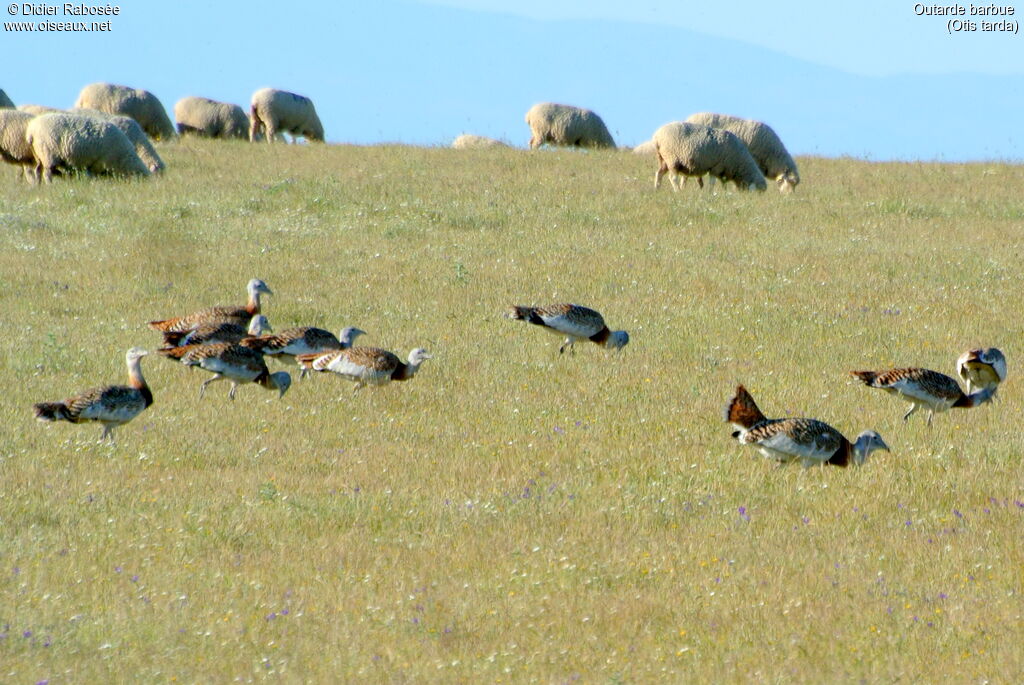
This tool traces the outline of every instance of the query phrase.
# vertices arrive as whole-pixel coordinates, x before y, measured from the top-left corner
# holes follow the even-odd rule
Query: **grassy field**
[[[167,175],[142,182],[71,180],[28,189],[8,167],[0,175],[0,360],[5,388],[0,413],[0,680],[11,683],[330,682],[1014,682],[1024,673],[1022,395],[1016,376],[1024,280],[1024,167],[999,164],[923,164],[801,158],[802,183],[795,195],[653,191],[654,161],[626,153],[184,143],[162,146]],[[98,445],[100,426],[36,423],[30,405],[125,377],[124,350],[160,343],[145,321],[244,300],[245,282],[262,277],[276,293],[263,306],[274,327],[358,325],[369,333],[358,342],[405,353],[419,345],[435,354],[413,381],[352,393],[350,384],[324,374],[295,384],[283,400],[251,384],[232,403],[219,383],[199,402],[197,385],[208,376],[151,355],[142,361],[156,404],[116,433],[117,446]],[[776,467],[733,440],[720,412],[737,383],[745,383],[768,416],[804,415],[826,420],[849,436],[874,427],[891,446],[859,469]],[[903,422],[904,402],[851,382],[850,369],[915,365],[952,373],[955,357],[975,345],[999,346],[1010,360],[1010,379],[992,405]],[[592,305],[633,340],[619,356],[589,344],[560,358],[557,338],[501,316],[508,305],[562,302]]]

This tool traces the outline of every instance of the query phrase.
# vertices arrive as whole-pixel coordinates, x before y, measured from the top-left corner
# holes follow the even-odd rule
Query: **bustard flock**
[[[200,398],[209,384],[224,379],[230,383],[229,398],[234,399],[239,384],[254,383],[283,396],[291,385],[291,375],[285,371],[270,371],[266,358],[299,367],[302,377],[309,371],[331,373],[353,382],[356,389],[412,379],[431,354],[424,348],[414,348],[404,360],[386,349],[353,346],[355,339],[366,332],[350,325],[335,335],[326,330],[310,326],[291,328],[275,334],[261,311],[261,294],[274,294],[261,279],[251,279],[247,285],[247,303],[243,306],[219,306],[147,324],[163,336],[163,346],[155,350],[159,355],[214,374],[200,385]],[[817,419],[799,418],[767,419],[744,386],[740,385],[726,407],[725,420],[737,428],[733,435],[740,443],[756,445],[764,456],[782,463],[798,461],[805,467],[820,464],[843,466],[863,464],[873,451],[890,449],[876,431],[863,431],[852,443],[833,427]],[[850,373],[868,386],[896,394],[912,404],[904,420],[920,408],[927,409],[929,426],[934,414],[953,408],[972,408],[991,401],[1008,372],[1004,355],[996,348],[967,350],[956,362],[957,373],[967,386],[966,392],[949,376],[924,368],[900,368],[887,371],[854,371]],[[91,389],[59,402],[44,402],[33,405],[35,416],[42,421],[97,422],[103,426],[101,440],[113,440],[113,429],[132,420],[153,403],[153,395],[141,374],[141,359],[148,351],[134,346],[126,353],[129,385],[109,385]],[[513,306],[505,316],[532,324],[565,339],[558,351],[574,353],[574,343],[588,340],[611,351],[621,351],[631,340],[626,330],[611,331],[598,311],[578,304],[563,303],[544,306]]]

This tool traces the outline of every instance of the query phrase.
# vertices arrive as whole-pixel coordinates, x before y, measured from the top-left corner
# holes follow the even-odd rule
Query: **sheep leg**
[[[668,170],[668,166],[662,160],[660,168],[656,171],[655,182],[655,188],[656,190],[660,188],[662,178]]]

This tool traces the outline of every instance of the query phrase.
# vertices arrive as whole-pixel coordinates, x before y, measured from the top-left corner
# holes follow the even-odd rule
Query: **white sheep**
[[[27,104],[18,105],[17,110],[28,113],[34,116],[51,112],[63,111],[58,108],[51,107],[43,105],[25,103]]]
[[[762,122],[728,115],[704,112],[694,114],[687,118],[686,122],[726,130],[738,136],[747,146],[762,172],[767,178],[775,181],[781,192],[792,192],[800,181],[797,165],[778,136],[771,127]]]
[[[457,137],[452,144],[452,148],[457,149],[491,148],[498,147],[510,147],[499,140],[487,137],[469,134],[464,134]]]
[[[653,136],[659,162],[655,180],[655,189],[659,188],[662,177],[670,170],[674,173],[670,178],[674,190],[679,190],[682,184],[677,184],[677,176],[682,176],[684,184],[687,176],[697,177],[699,186],[703,187],[702,175],[709,174],[725,183],[732,180],[740,190],[755,189],[764,191],[767,186],[765,179],[746,146],[738,137],[727,131],[683,122],[673,122],[660,127]]]
[[[263,88],[254,93],[251,100],[249,139],[255,142],[262,131],[269,143],[282,133],[290,133],[294,139],[301,136],[309,141],[324,142],[324,130],[313,104],[309,98],[290,92],[269,88]]]
[[[525,120],[531,130],[530,148],[535,149],[546,143],[558,146],[568,146],[602,148],[614,148],[615,144],[602,119],[593,111],[572,106],[552,103],[537,103],[526,112]]]
[[[0,159],[8,163],[21,166],[24,177],[30,182],[35,181],[35,158],[33,154],[31,145],[26,141],[25,135],[29,122],[35,117],[31,114],[14,109],[5,108],[0,110]]]
[[[36,162],[35,174],[49,184],[54,172],[68,170],[97,174],[150,176],[150,171],[136,153],[134,145],[122,131],[114,124],[96,117],[72,113],[55,112],[34,117],[27,126],[25,138],[31,146]]]
[[[653,140],[648,140],[632,148],[632,152],[638,155],[655,155],[657,151]]]
[[[170,140],[176,137],[175,130],[163,106],[157,97],[148,91],[106,83],[94,83],[83,87],[73,107],[84,109],[93,109],[108,113],[128,116],[136,120],[147,134],[156,140]]]
[[[187,133],[215,139],[248,139],[250,124],[248,117],[240,106],[197,96],[188,96],[178,101],[173,108],[178,131],[182,135]]]
[[[1,88],[0,91],[0,109],[15,108],[15,104],[13,102],[6,94]]]
[[[162,172],[166,167],[162,159],[156,151],[148,137],[138,122],[130,117],[121,115],[114,115],[91,109],[73,109],[67,113],[95,117],[113,124],[122,131],[134,146],[138,156],[147,166],[152,173]]]

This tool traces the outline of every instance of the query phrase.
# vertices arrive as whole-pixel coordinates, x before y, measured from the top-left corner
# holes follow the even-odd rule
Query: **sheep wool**
[[[707,126],[728,131],[740,138],[747,146],[762,172],[767,178],[775,181],[781,192],[792,192],[800,181],[797,165],[779,137],[771,127],[759,121],[721,114],[706,112],[692,114],[685,122]]]
[[[656,147],[653,140],[648,140],[639,144],[632,149],[632,152],[638,155],[656,155]]]
[[[136,153],[134,145],[116,125],[98,118],[70,113],[48,113],[33,118],[28,125],[25,136],[32,149],[36,162],[36,174],[49,184],[55,171],[70,170],[101,175],[136,176],[150,176],[150,171]]]
[[[213,139],[248,139],[250,124],[248,117],[240,106],[197,96],[188,96],[178,101],[174,107],[174,115],[179,135],[192,134]]]
[[[270,88],[263,88],[254,93],[251,100],[249,137],[251,141],[256,141],[261,133],[265,135],[267,142],[272,143],[276,137],[283,133],[290,133],[294,138],[301,136],[309,141],[324,142],[324,131],[312,101],[308,98],[294,93]]]
[[[33,119],[33,115],[19,110],[6,108],[0,110],[0,158],[5,162],[21,166],[24,177],[30,182],[34,180],[35,158],[33,154],[31,145],[27,142],[25,136],[28,123]]]
[[[1,88],[0,91],[0,109],[15,108],[15,104],[13,102],[6,94]]]
[[[25,103],[27,104],[18,105],[17,110],[28,113],[34,116],[51,112],[61,111],[60,109],[43,105]]]
[[[732,180],[740,190],[755,189],[764,191],[767,186],[765,179],[746,146],[738,137],[727,131],[683,122],[673,122],[660,127],[653,136],[659,162],[655,180],[655,188],[659,188],[662,177],[669,171],[674,172],[670,180],[675,190],[679,190],[676,180],[678,176],[697,178],[699,186],[703,187],[702,175],[709,174],[725,183]]]
[[[525,120],[531,130],[530,148],[535,149],[546,143],[557,146],[567,146],[601,148],[615,148],[615,143],[603,121],[597,114],[590,110],[572,106],[552,103],[537,103],[526,113]]]
[[[452,148],[457,149],[469,149],[482,148],[509,147],[504,143],[495,139],[483,136],[468,134],[464,134],[457,137],[452,144]]]
[[[162,172],[166,166],[140,125],[130,117],[119,115],[113,115],[90,109],[75,109],[68,113],[94,117],[113,124],[120,129],[134,146],[137,155],[147,166],[152,173]]]
[[[147,134],[155,140],[170,140],[176,137],[175,130],[163,106],[157,97],[148,91],[106,83],[94,83],[83,87],[73,107],[83,109],[93,109],[108,113],[128,116],[136,120]]]

